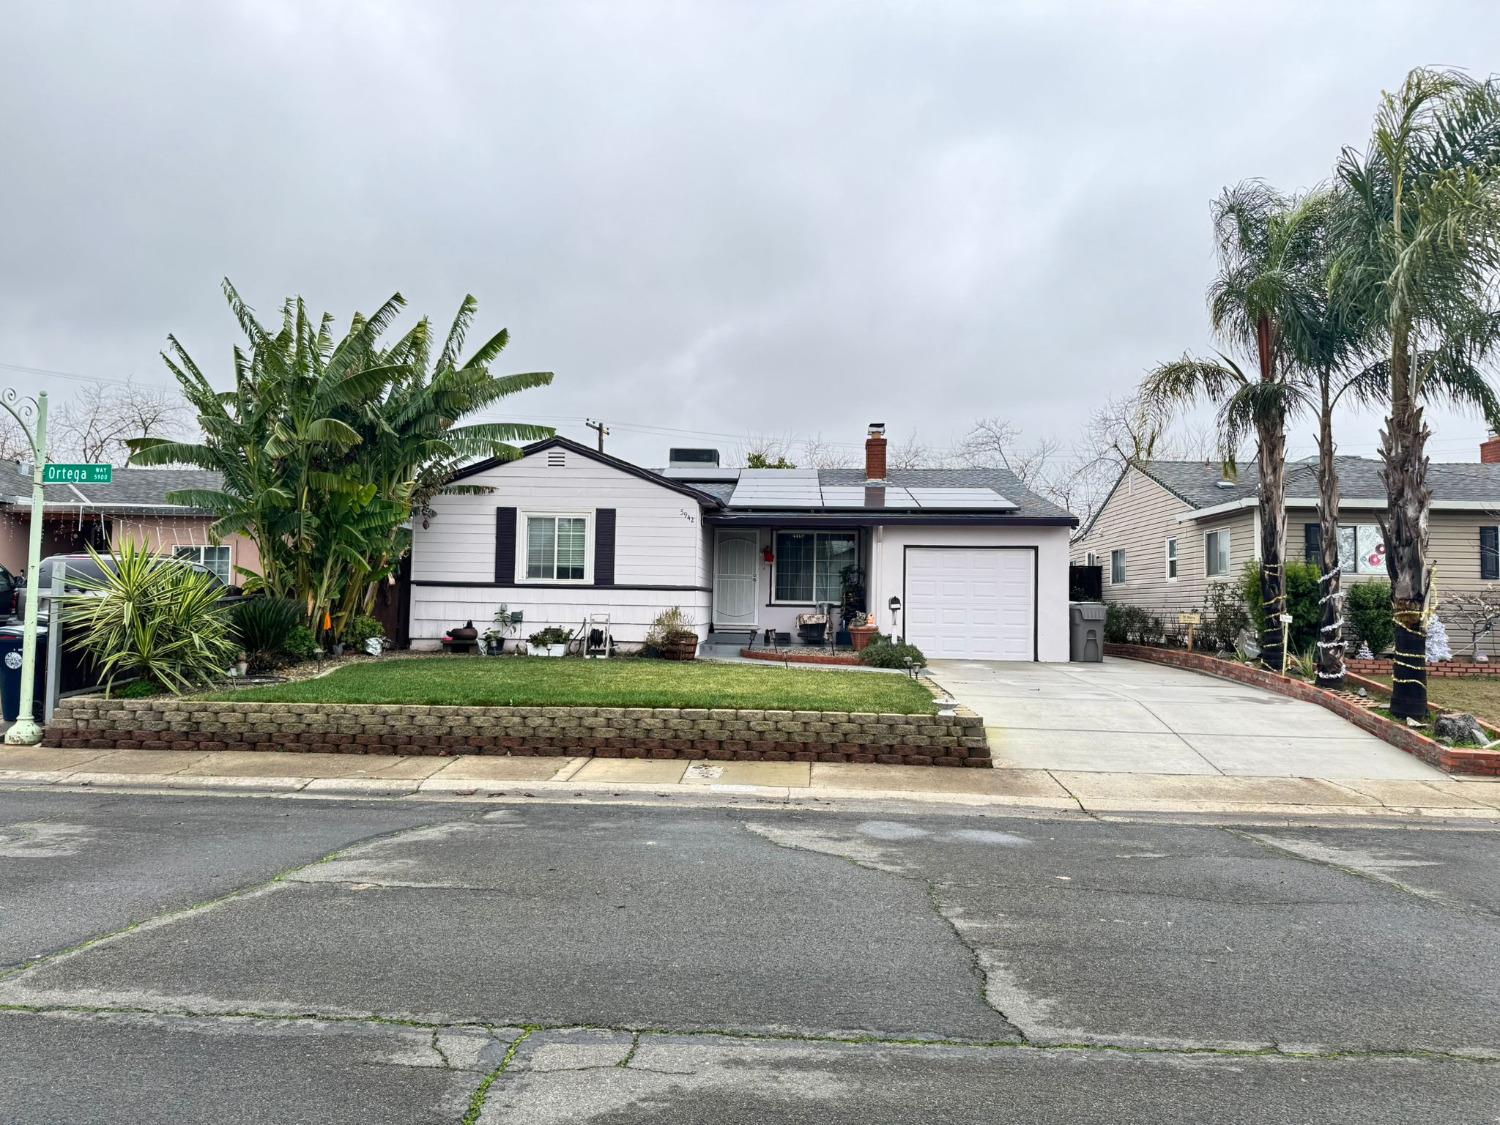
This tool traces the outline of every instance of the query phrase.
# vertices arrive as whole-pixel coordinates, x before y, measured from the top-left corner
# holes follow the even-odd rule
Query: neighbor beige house
[[[1201,608],[1211,583],[1240,581],[1246,564],[1260,556],[1256,466],[1252,463],[1231,476],[1216,462],[1152,460],[1128,466],[1099,511],[1072,542],[1072,562],[1098,564],[1102,569],[1104,598],[1171,614]],[[1429,537],[1437,601],[1481,595],[1500,600],[1500,439],[1492,439],[1481,448],[1482,462],[1431,464],[1429,480],[1433,495]],[[1378,459],[1337,457],[1341,496],[1340,515],[1341,561],[1347,582],[1386,577],[1380,522],[1387,505]],[[1317,559],[1318,538],[1316,461],[1310,459],[1287,466],[1287,555],[1291,560]]]
[[[155,552],[187,557],[208,567],[228,583],[243,584],[244,570],[259,573],[259,554],[254,542],[236,534],[216,543],[209,530],[214,521],[207,511],[166,502],[167,493],[185,489],[216,490],[221,482],[219,475],[195,469],[115,468],[111,484],[45,485],[41,557],[82,552],[89,546],[101,551],[129,540],[143,544]],[[0,463],[0,566],[18,575],[26,566],[31,510],[31,468],[7,460]]]

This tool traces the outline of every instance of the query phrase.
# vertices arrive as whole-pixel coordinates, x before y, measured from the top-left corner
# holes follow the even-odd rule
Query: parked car
[[[0,618],[10,617],[17,612],[17,602],[18,592],[21,587],[20,581],[4,566],[0,566]]]
[[[41,561],[38,568],[40,590],[50,592],[57,568],[63,568],[63,588],[65,593],[74,594],[84,592],[83,583],[97,583],[103,579],[105,572],[100,563],[107,567],[110,563],[110,556],[102,556],[99,563],[89,554],[52,555]],[[219,603],[229,605],[244,599],[241,587],[226,584],[210,569],[199,563],[172,558],[175,563],[208,575],[223,591]],[[18,617],[25,613],[26,593],[25,583],[17,582],[13,594],[14,612]]]

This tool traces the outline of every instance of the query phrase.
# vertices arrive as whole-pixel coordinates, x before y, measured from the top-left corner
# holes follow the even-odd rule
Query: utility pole
[[[604,452],[604,437],[610,433],[610,429],[601,422],[590,419],[586,419],[586,426],[591,429],[595,430],[597,434],[597,447],[599,452]]]
[[[43,391],[34,399],[20,397],[13,388],[5,388],[0,394],[0,406],[15,419],[32,448],[33,464],[33,483],[26,576],[27,584],[18,718],[5,735],[5,743],[12,745],[35,745],[41,741],[42,730],[33,717],[37,637],[37,617],[40,588],[40,550],[44,508],[43,475],[46,457],[47,395]],[[61,644],[60,630],[52,629],[50,643],[55,646]],[[28,417],[35,417],[34,435],[27,423]]]

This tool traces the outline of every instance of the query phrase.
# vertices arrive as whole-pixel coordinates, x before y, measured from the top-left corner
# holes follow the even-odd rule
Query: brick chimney
[[[871,422],[868,428],[868,434],[865,446],[865,471],[867,483],[877,482],[885,483],[887,470],[886,456],[887,442],[884,434],[885,426],[883,422]],[[1500,460],[1500,442],[1497,442],[1497,460]]]
[[[1481,463],[1488,464],[1500,464],[1500,435],[1491,434],[1480,446],[1480,455]]]

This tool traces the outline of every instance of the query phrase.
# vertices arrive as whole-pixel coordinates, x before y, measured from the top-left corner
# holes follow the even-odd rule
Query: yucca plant
[[[277,662],[285,652],[294,629],[302,623],[303,614],[299,605],[286,599],[269,597],[253,597],[238,603],[234,608],[232,616],[236,640],[253,668],[260,669]]]
[[[83,593],[68,597],[66,613],[70,624],[78,630],[74,644],[88,653],[101,673],[108,693],[117,679],[140,679],[176,693],[212,683],[221,678],[238,651],[228,610],[219,603],[223,590],[213,575],[168,557],[153,555],[143,547],[129,541],[107,556],[88,551],[104,577],[78,581]]]

